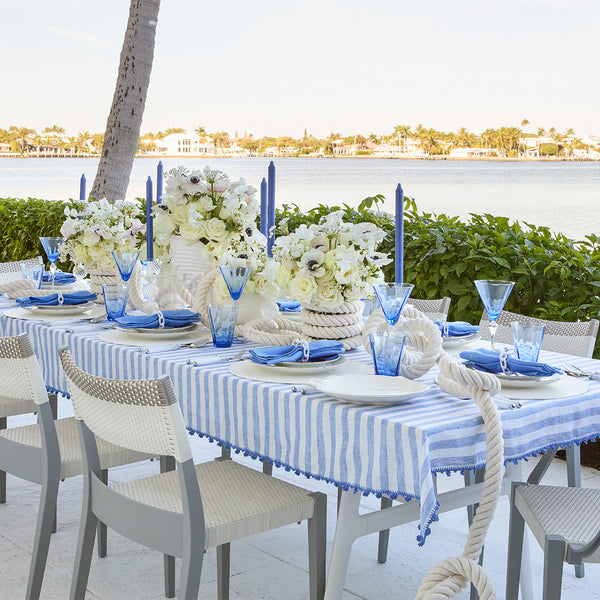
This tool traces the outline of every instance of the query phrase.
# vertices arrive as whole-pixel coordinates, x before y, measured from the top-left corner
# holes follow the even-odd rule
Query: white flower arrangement
[[[190,170],[180,166],[167,172],[164,202],[154,208],[154,238],[158,256],[168,259],[169,244],[173,235],[180,235],[187,245],[200,241],[205,259],[215,267],[241,259],[253,269],[245,289],[247,293],[257,293],[267,298],[275,298],[279,292],[275,282],[277,265],[266,258],[266,238],[256,226],[261,207],[255,197],[256,188],[246,185],[244,178],[232,182],[224,172],[207,168],[203,170]],[[220,295],[227,295],[227,289],[221,277],[214,282]]]
[[[318,225],[301,225],[291,234],[277,238],[274,243],[273,254],[281,263],[278,270],[277,281],[280,287],[288,292],[290,296],[307,305],[318,305],[328,308],[333,308],[345,302],[372,297],[372,285],[385,281],[381,267],[391,262],[387,255],[376,251],[378,245],[384,238],[385,232],[372,223],[365,222],[354,225],[343,221],[343,211],[336,211],[324,217]]]
[[[76,263],[83,263],[88,270],[114,271],[116,267],[111,250],[132,251],[138,249],[143,242],[143,235],[145,231],[145,225],[139,218],[143,212],[140,202],[121,200],[111,202],[104,199],[96,201],[74,201],[64,209],[66,217],[60,231],[66,241],[61,247],[61,259],[69,258]]]

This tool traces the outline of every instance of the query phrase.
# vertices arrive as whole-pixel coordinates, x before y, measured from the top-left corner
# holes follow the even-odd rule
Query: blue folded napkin
[[[446,322],[447,334],[448,337],[457,337],[469,335],[479,332],[480,328],[481,327],[472,325],[467,322],[458,321],[454,322]],[[442,321],[436,321],[436,323],[440,329],[443,334],[444,325]]]
[[[460,357],[471,363],[476,368],[480,370],[496,374],[503,373],[500,358],[500,354],[483,348],[475,350],[461,352]],[[553,375],[562,371],[544,363],[521,360],[515,357],[508,356],[506,361],[507,367],[511,373],[516,373],[531,376],[535,376],[544,377]]]
[[[55,293],[43,296],[30,296],[16,299],[16,301],[21,307],[36,306],[55,306],[59,305],[59,293]],[[78,291],[76,292],[70,292],[60,293],[63,299],[62,304],[65,305],[76,305],[85,303],[96,300],[96,294],[86,291]]]
[[[76,277],[70,273],[60,272],[56,272],[54,280],[55,284],[64,285],[73,283],[76,281]],[[44,272],[41,280],[45,283],[52,283],[52,277],[50,272]]]
[[[301,308],[300,302],[293,300],[277,300],[277,303],[281,312],[300,312]]]
[[[270,365],[282,362],[301,362],[304,356],[304,351],[302,345],[294,345],[279,347],[257,348],[249,350],[249,358],[254,362],[265,365]],[[337,341],[327,340],[316,340],[308,344],[308,361],[332,359],[344,353],[344,348],[343,343]]]
[[[187,310],[166,310],[161,312],[164,319],[164,328],[175,328],[184,327],[200,321],[200,314]],[[134,328],[155,329],[159,329],[161,320],[158,313],[151,315],[141,315],[120,317],[114,320],[120,328]]]

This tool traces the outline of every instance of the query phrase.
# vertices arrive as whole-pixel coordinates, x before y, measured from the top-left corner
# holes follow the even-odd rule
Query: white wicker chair
[[[596,563],[600,562],[600,489],[575,488],[513,483],[511,503],[507,567],[506,600],[517,600],[520,577],[524,527],[525,521],[544,551],[543,600],[560,600],[562,582],[563,562],[583,566],[583,561]]]
[[[41,256],[33,257],[35,258],[0,263],[0,284],[2,284],[13,281],[18,280],[22,278],[21,265],[40,265],[44,263]]]
[[[35,536],[26,595],[27,600],[39,598],[48,551],[51,533],[54,529],[58,485],[60,480],[83,473],[83,463],[75,419],[69,418],[54,421],[44,382],[30,339],[25,333],[19,336],[0,338],[0,414],[2,418],[33,412],[38,412],[38,424],[10,428],[0,431],[0,468],[5,472],[42,486]],[[99,444],[103,478],[107,468],[148,458],[146,455],[123,449],[103,441]],[[99,551],[105,554],[105,544],[99,540]],[[1,509],[7,511],[8,507]]]
[[[599,321],[595,319],[579,322],[567,322],[539,319],[507,311],[502,311],[497,321],[498,326],[495,338],[496,342],[505,343],[512,345],[512,334],[510,325],[514,320],[524,324],[542,324],[546,326],[542,346],[543,350],[558,352],[585,357],[592,357],[599,326]],[[489,319],[484,312],[480,322],[480,331],[482,339],[490,340],[489,328]]]
[[[497,321],[498,326],[495,338],[497,342],[512,345],[512,334],[510,325],[514,320],[524,324],[542,324],[546,326],[542,346],[543,350],[558,352],[585,357],[592,357],[600,322],[596,319],[580,322],[564,322],[539,319],[507,311],[502,311]],[[577,444],[565,449],[567,464],[567,482],[570,487],[581,487],[580,462],[580,448]],[[480,322],[480,331],[483,339],[490,339],[489,326],[489,319],[484,312]],[[578,577],[584,577],[584,570],[583,563],[575,566],[575,571]]]
[[[446,320],[447,318],[451,300],[449,297],[444,297],[440,299],[415,299],[409,298],[408,303],[412,305],[432,320]]]
[[[308,519],[310,590],[310,599],[315,600],[323,598],[325,580],[326,495],[308,491],[229,460],[220,459],[195,466],[181,412],[169,377],[152,380],[112,380],[96,377],[84,372],[75,365],[67,349],[59,351],[79,427],[87,475],[84,479],[84,494],[81,524],[70,598],[75,600],[84,598],[90,569],[94,532],[98,519],[129,538],[166,554],[183,558],[179,597],[188,599],[197,598],[204,550],[210,547],[217,547],[218,597],[225,600],[229,595],[229,545],[231,541],[300,521]],[[178,470],[109,487],[101,480],[95,436],[132,449],[175,457]]]

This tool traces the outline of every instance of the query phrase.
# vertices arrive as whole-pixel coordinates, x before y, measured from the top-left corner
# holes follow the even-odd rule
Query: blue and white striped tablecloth
[[[227,363],[218,358],[224,352],[209,346],[194,350],[182,349],[146,354],[134,348],[112,345],[97,339],[98,332],[85,327],[74,327],[75,333],[66,332],[65,326],[49,326],[2,316],[0,320],[3,335],[14,335],[25,331],[31,334],[49,388],[65,392],[66,384],[58,363],[57,348],[68,345],[78,365],[91,373],[112,378],[145,378],[169,374],[177,391],[185,421],[190,431],[223,443],[254,457],[267,458],[275,464],[303,474],[364,492],[421,499],[420,542],[424,540],[437,509],[432,473],[476,468],[485,465],[485,434],[482,420],[475,403],[444,394],[433,382],[436,370],[420,379],[432,387],[427,393],[406,403],[391,407],[365,406],[337,402],[318,392],[302,394],[291,391],[291,385],[270,384],[241,379],[230,374]],[[502,410],[506,461],[519,460],[545,449],[593,439],[600,434],[600,382],[591,381],[589,391],[582,396],[559,400],[526,402],[519,410]],[[558,366],[566,359],[560,355],[547,353],[541,358]],[[578,357],[578,365],[597,370],[600,362]],[[355,350],[347,355],[354,360],[369,361],[363,350]],[[236,346],[228,352],[235,353],[241,346]],[[190,357],[197,365],[187,364]]]

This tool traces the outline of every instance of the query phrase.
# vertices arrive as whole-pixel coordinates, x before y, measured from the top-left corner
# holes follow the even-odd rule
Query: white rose
[[[317,290],[316,280],[311,275],[298,275],[290,281],[289,288],[290,294],[302,303],[309,304]]]
[[[179,232],[182,238],[187,241],[195,241],[199,240],[202,236],[202,229],[203,231],[202,223],[189,222],[181,224]]]
[[[213,217],[206,222],[206,237],[214,241],[218,242],[224,240],[228,235],[226,228],[226,224],[222,220]]]
[[[154,218],[153,223],[154,233],[158,235],[165,236],[169,235],[175,230],[176,226],[175,222],[169,214],[162,211]]]

